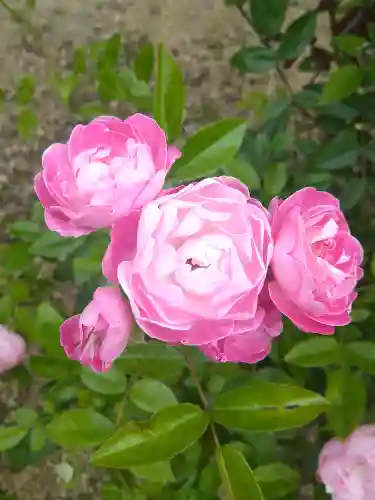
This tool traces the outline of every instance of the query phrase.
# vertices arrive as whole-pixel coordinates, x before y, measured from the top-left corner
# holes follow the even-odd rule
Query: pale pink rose
[[[279,336],[282,330],[282,318],[280,313],[269,298],[267,287],[265,284],[260,294],[257,312],[254,317],[252,326],[248,321],[243,322],[243,327],[240,321],[236,322],[234,330],[231,335],[212,343],[198,347],[205,355],[217,361],[224,362],[247,363],[255,363],[262,360],[269,354],[273,338]]]
[[[295,193],[284,201],[273,200],[270,206],[272,217],[272,234],[274,241],[274,251],[271,264],[273,275],[269,288],[271,298],[279,310],[293,321],[298,328],[306,332],[333,334],[336,326],[349,324],[351,320],[350,315],[352,303],[356,297],[355,286],[364,273],[360,267],[363,257],[363,251],[361,245],[351,234],[338,200],[327,192],[320,192],[313,188],[307,187]]]
[[[98,287],[94,293],[93,300],[89,303],[81,314],[67,319],[60,327],[60,338],[61,344],[69,358],[80,361],[80,363],[91,368],[98,373],[109,370],[114,360],[119,357],[126,347],[130,337],[132,328],[132,314],[129,306],[122,296],[120,290],[110,287]]]
[[[203,345],[230,336],[233,332],[244,331],[253,327],[258,306],[258,297],[264,283],[273,248],[267,211],[250,198],[247,188],[236,179],[227,177],[207,179],[170,192],[148,204],[138,215],[134,213],[114,226],[111,235],[111,242],[103,263],[103,272],[110,281],[118,279],[129,299],[136,321],[149,336],[170,343],[183,343],[193,345]]]
[[[332,495],[333,500],[373,500],[375,497],[375,425],[367,425],[357,428],[343,443],[337,439],[333,439],[325,444],[320,454],[317,474],[318,478],[325,486],[328,493]]]
[[[180,156],[180,152],[174,147],[167,148],[165,133],[152,118],[141,114],[136,114],[124,120],[113,117],[98,117],[87,125],[77,125],[73,130],[66,144],[52,144],[44,153],[42,159],[43,170],[35,178],[35,191],[45,209],[45,218],[48,228],[57,232],[63,236],[79,236],[100,228],[109,227],[118,219],[141,207],[157,196],[163,186],[166,175],[173,162]]]
[[[8,328],[0,324],[0,374],[15,367],[23,362],[26,357],[26,344],[23,338],[19,335],[7,329]]]

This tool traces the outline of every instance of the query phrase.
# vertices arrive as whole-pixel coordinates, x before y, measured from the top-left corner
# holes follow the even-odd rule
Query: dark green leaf
[[[349,362],[359,367],[363,371],[375,374],[375,342],[365,341],[359,341],[350,343],[346,346],[348,358]]]
[[[282,462],[276,462],[258,467],[254,470],[254,475],[262,490],[267,498],[280,498],[289,494],[298,489],[300,480],[300,476],[298,472]]]
[[[119,59],[121,51],[121,36],[119,33],[115,33],[105,41],[104,46],[103,61],[105,65],[113,67],[117,66]]]
[[[329,365],[337,362],[340,358],[340,349],[336,340],[331,337],[317,336],[298,343],[291,349],[285,357],[286,362],[299,366],[306,367],[320,367]]]
[[[364,75],[362,70],[356,65],[351,64],[340,67],[336,71],[331,73],[323,89],[322,99],[325,103],[331,101],[344,99],[358,90],[361,85]]]
[[[0,426],[0,452],[11,449],[17,446],[24,438],[28,434],[28,429],[21,426]]]
[[[211,413],[214,420],[224,426],[237,429],[260,431],[272,431],[290,429],[304,425],[313,420],[321,413],[326,410],[329,404],[321,395],[299,387],[262,381],[258,380],[245,387],[238,388],[220,395],[216,400]]]
[[[271,164],[268,168],[264,180],[264,189],[265,193],[269,196],[274,196],[279,194],[285,186],[287,179],[287,173],[286,168],[284,164],[278,163],[280,164]]]
[[[188,138],[187,142],[182,149],[182,157],[176,161],[173,167],[173,177],[180,181],[184,181],[203,177],[211,174],[227,164],[234,157],[241,145],[246,129],[246,121],[242,119],[226,119],[212,124],[202,128],[195,134]]]
[[[117,431],[93,456],[93,463],[100,466],[116,468],[127,468],[170,459],[190,446],[205,432],[208,424],[208,416],[198,407],[189,403],[185,403],[168,407],[153,415],[148,424],[144,422],[140,424],[133,422],[128,423]]]
[[[65,361],[68,361],[60,344],[60,334],[59,332],[63,319],[50,303],[46,302],[42,302],[37,309],[37,338],[39,343],[50,356],[60,358]]]
[[[34,132],[35,133],[38,126],[38,120],[37,116],[33,110],[28,108],[20,109],[17,119],[17,128],[19,133],[23,138],[27,140],[31,138]]]
[[[75,51],[73,58],[74,73],[77,75],[79,74],[83,74],[85,73],[87,69],[86,64],[86,58],[84,49],[78,47]]]
[[[129,344],[123,357],[117,360],[117,363],[126,374],[162,380],[176,380],[180,377],[185,366],[185,362],[181,354],[174,348],[164,343],[155,341],[139,344]]]
[[[340,369],[329,373],[328,374],[326,397],[330,402],[331,406],[327,413],[329,425],[338,437],[345,438],[357,427],[361,424],[366,406],[366,389],[362,377],[360,373],[353,373],[346,369]]]
[[[46,428],[46,432],[49,439],[63,447],[69,449],[79,449],[93,446],[103,443],[114,431],[114,425],[108,418],[90,409],[71,409],[57,416],[50,422]]]
[[[25,220],[26,221],[17,221],[12,223],[9,227],[10,232],[14,237],[19,238],[27,242],[33,242],[40,233],[40,229],[37,224],[33,221],[29,221]]]
[[[363,178],[353,178],[347,183],[339,197],[340,201],[340,205],[343,210],[348,210],[354,207],[361,199],[364,196],[366,188],[366,180]]]
[[[30,252],[32,255],[36,255],[48,258],[53,258],[61,260],[65,260],[68,256],[84,244],[84,238],[63,238],[58,233],[51,231],[42,234],[33,244],[30,248]]]
[[[39,451],[44,447],[46,441],[46,437],[44,427],[40,424],[36,424],[38,425],[34,426],[30,433],[30,449],[32,452]]]
[[[114,366],[109,371],[101,373],[96,373],[89,369],[84,367],[82,368],[81,379],[84,385],[91,390],[101,394],[112,395],[121,394],[125,392],[127,384],[127,380],[125,375],[119,368]]]
[[[265,73],[276,68],[277,56],[275,52],[272,48],[260,47],[244,47],[234,54],[231,59],[231,64],[240,71],[247,73]]]
[[[154,96],[154,118],[167,134],[169,140],[173,141],[180,135],[184,114],[186,95],[182,72],[179,66],[173,57],[168,52],[162,43],[158,48],[157,65],[156,84]]]
[[[136,382],[131,388],[128,395],[135,405],[147,412],[153,413],[161,410],[169,406],[174,405],[177,403],[176,397],[171,389],[161,382],[153,379],[143,379]]]
[[[334,170],[355,165],[359,154],[359,146],[356,132],[353,130],[343,130],[329,141],[324,144],[318,152],[315,157],[314,163],[317,168],[324,170]]]
[[[254,476],[253,472],[241,452],[237,450],[234,446],[229,444],[217,450],[216,455],[218,465],[225,493],[226,500],[264,500],[263,494]]]
[[[279,33],[283,24],[289,0],[269,0],[265,1],[261,0],[249,0],[252,25],[257,33],[262,36],[267,36]]]
[[[316,28],[316,21],[317,15],[315,11],[311,11],[304,14],[294,21],[287,29],[281,41],[278,53],[278,58],[284,60],[294,59],[301,55],[302,53],[312,40],[315,34]]]
[[[75,362],[68,359],[58,359],[46,356],[37,355],[30,358],[30,369],[36,374],[44,378],[58,380],[69,375],[78,370],[79,365]],[[61,350],[63,352],[62,347]]]
[[[225,166],[224,171],[230,176],[235,177],[248,186],[249,190],[256,190],[260,189],[261,183],[258,175],[254,168],[248,163],[244,160],[240,158],[235,158]]]
[[[134,71],[138,79],[146,82],[147,83],[149,82],[153,73],[154,65],[154,47],[152,43],[148,42],[143,45],[140,49],[134,61],[133,66]]]

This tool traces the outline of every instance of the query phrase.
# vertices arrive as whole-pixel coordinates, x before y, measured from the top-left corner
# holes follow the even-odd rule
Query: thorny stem
[[[198,376],[196,371],[194,363],[189,353],[185,353],[185,358],[190,372],[194,382],[195,386],[204,408],[206,410],[208,409],[209,405]],[[216,432],[215,425],[211,420],[210,425],[211,431],[215,445],[219,450],[220,444],[219,439]]]

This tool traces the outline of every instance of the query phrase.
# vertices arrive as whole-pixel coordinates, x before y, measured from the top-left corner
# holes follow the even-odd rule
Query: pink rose
[[[60,327],[60,341],[68,357],[90,367],[97,372],[101,372],[109,370],[114,360],[119,357],[126,347],[131,334],[132,326],[132,316],[130,308],[121,295],[120,290],[109,287],[100,287],[94,292],[93,300],[89,303],[81,314],[68,318]]]
[[[103,263],[103,272],[109,280],[118,279],[129,299],[136,321],[149,336],[170,343],[182,343],[194,345],[208,344],[238,332],[253,328],[258,308],[258,297],[264,283],[273,248],[267,211],[250,198],[247,188],[236,179],[227,177],[207,179],[170,192],[148,204],[138,215],[134,213],[115,225],[111,234],[111,242]]]
[[[375,497],[375,425],[365,425],[354,431],[344,442],[334,439],[325,444],[319,456],[318,474],[318,478],[326,487],[327,493],[332,494],[333,500],[373,500]]]
[[[350,324],[351,303],[356,299],[355,286],[364,273],[360,267],[363,257],[363,251],[361,245],[351,234],[337,199],[326,192],[319,192],[310,186],[295,193],[284,201],[272,200],[270,207],[272,218],[272,233],[274,241],[274,251],[271,265],[274,276],[269,285],[270,296],[278,309],[295,323],[301,331],[328,334],[334,333],[334,326]]]
[[[153,119],[141,114],[136,114],[123,121],[114,117],[98,117],[87,125],[79,125],[74,128],[66,144],[52,144],[44,153],[42,159],[43,170],[35,178],[35,191],[45,209],[45,218],[48,228],[57,232],[63,236],[79,236],[100,228],[109,227],[118,219],[154,199],[162,189],[167,172],[175,160],[180,156],[180,152],[174,147],[168,149],[164,132]]]
[[[26,356],[26,344],[23,338],[19,335],[9,330],[4,326],[0,324],[0,374],[15,367],[23,362]]]
[[[260,294],[257,312],[253,320],[253,325],[249,325],[249,321],[245,321],[242,328],[241,321],[236,322],[235,328],[231,335],[223,339],[199,347],[202,352],[207,356],[217,361],[225,362],[246,363],[255,363],[262,360],[269,354],[273,338],[279,336],[282,330],[282,322],[281,315],[273,304],[268,295],[266,284]]]

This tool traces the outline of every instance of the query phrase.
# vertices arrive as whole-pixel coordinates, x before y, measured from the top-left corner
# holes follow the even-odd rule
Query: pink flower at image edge
[[[326,443],[320,453],[317,475],[318,480],[324,484],[328,493],[336,500],[373,500],[375,497],[375,425],[365,425],[358,428],[344,441],[337,439],[333,439]]]
[[[6,327],[0,324],[0,374],[11,369],[22,363],[26,357],[26,344],[23,338],[19,335],[11,331]]]

